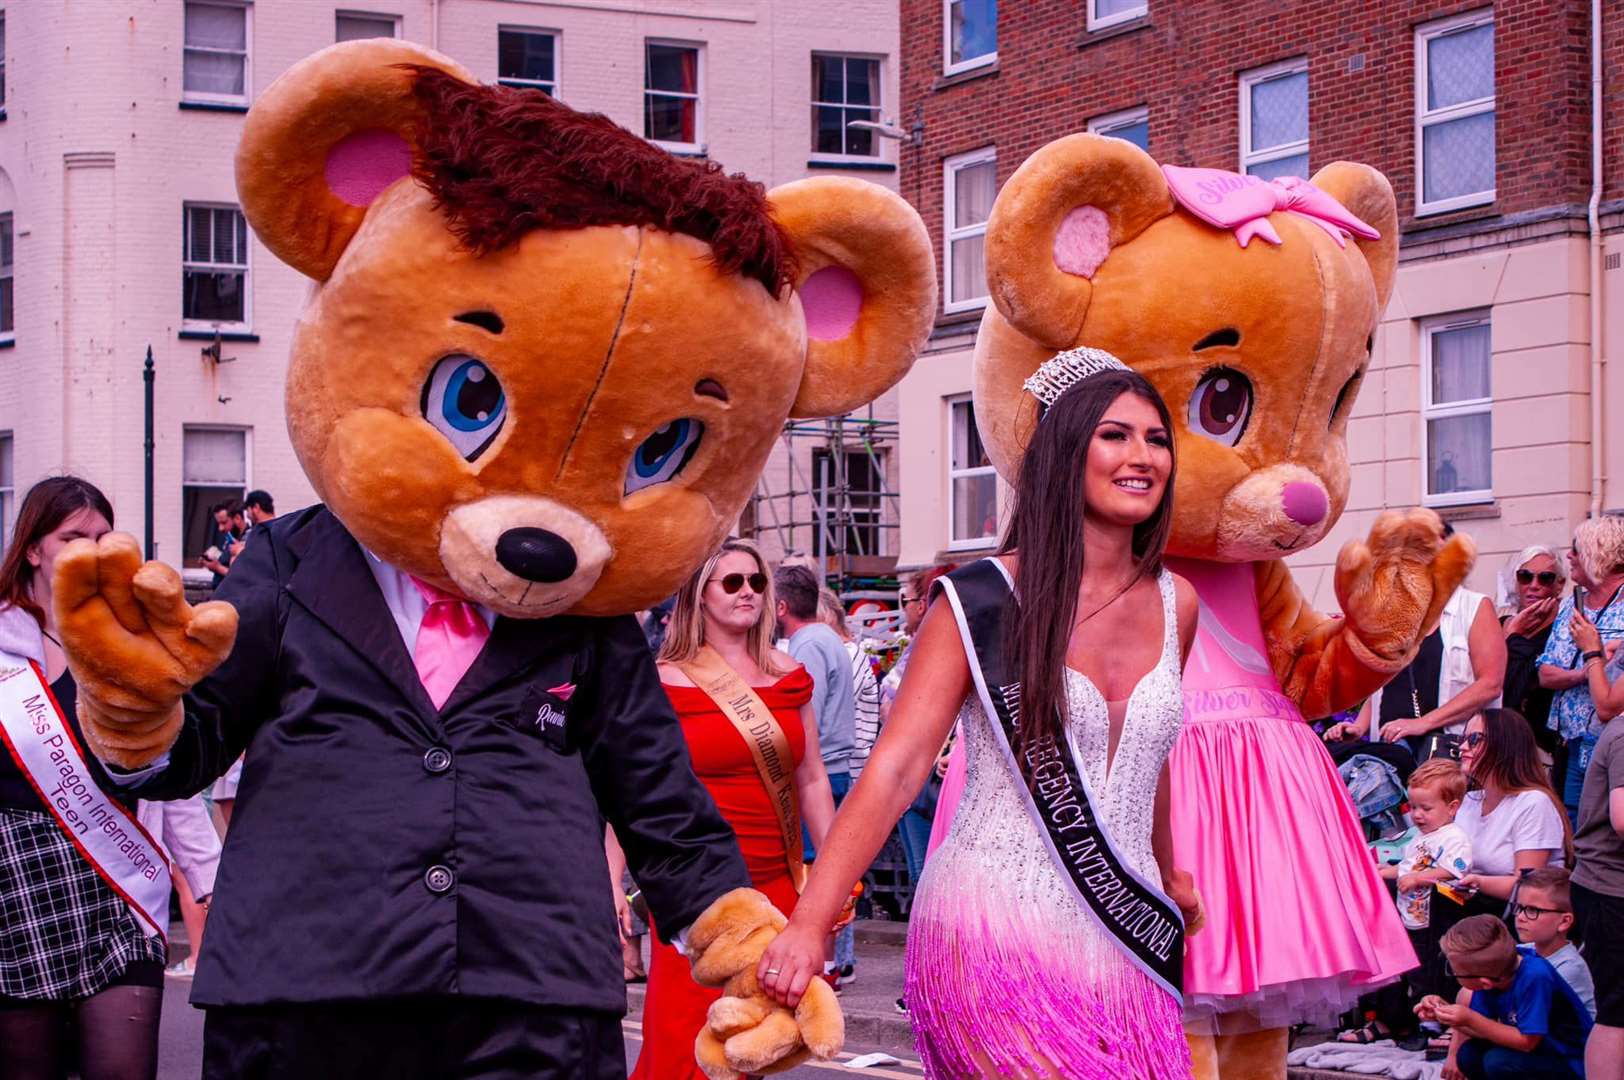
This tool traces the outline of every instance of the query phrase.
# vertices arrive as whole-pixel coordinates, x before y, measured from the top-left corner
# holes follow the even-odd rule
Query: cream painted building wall
[[[240,101],[196,103],[184,89],[186,0],[105,0],[53,3],[14,0],[4,4],[5,116],[0,122],[0,214],[13,216],[15,327],[11,342],[0,341],[0,525],[9,529],[17,500],[32,481],[68,469],[102,486],[114,501],[121,527],[140,534],[143,505],[142,359],[150,345],[156,362],[154,534],[160,559],[181,561],[183,451],[188,430],[211,428],[243,433],[242,475],[216,477],[236,489],[266,488],[285,512],[314,500],[286,438],[281,395],[291,331],[311,286],[251,238],[246,247],[248,310],[244,324],[226,328],[222,365],[200,355],[214,335],[182,320],[183,205],[234,206],[233,156],[247,106],[288,66],[334,41],[340,12],[383,17],[399,37],[437,47],[489,82],[498,77],[498,39],[502,27],[549,31],[555,35],[559,97],[643,132],[645,42],[652,40],[699,46],[700,142],[708,157],[772,186],[817,173],[849,174],[895,187],[895,144],[881,141],[877,157],[857,163],[814,160],[811,98],[813,54],[832,53],[879,60],[882,114],[897,112],[897,11],[889,0],[842,0],[838,19],[816,0],[245,0],[247,88]]]

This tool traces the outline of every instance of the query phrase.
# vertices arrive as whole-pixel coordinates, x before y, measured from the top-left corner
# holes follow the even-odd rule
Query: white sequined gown
[[[990,1068],[998,1075],[1045,1075],[1050,1067],[1066,1078],[1177,1078],[1191,1075],[1178,1003],[1123,955],[1068,889],[1026,809],[1020,780],[1007,761],[978,699],[972,693],[958,716],[967,750],[967,781],[949,837],[928,862],[914,897],[908,943],[907,1004],[927,1076],[944,1080],[976,1077]],[[1181,728],[1183,709],[1173,578],[1165,569],[1159,577],[1164,627],[1162,657],[1131,693],[1109,774],[1110,706],[1087,677],[1067,668],[1067,734],[1117,848],[1137,872],[1154,885],[1162,881],[1151,847],[1155,797],[1161,769]]]

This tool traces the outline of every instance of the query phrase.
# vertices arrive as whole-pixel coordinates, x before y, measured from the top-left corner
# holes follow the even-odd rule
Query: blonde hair
[[[819,620],[827,624],[844,638],[850,637],[845,608],[837,596],[831,589],[825,587],[819,590],[818,611]]]
[[[1467,791],[1468,780],[1459,763],[1447,758],[1434,757],[1421,764],[1411,773],[1408,783],[1409,788],[1430,788],[1436,790],[1446,803],[1462,801]]]
[[[1580,522],[1574,529],[1574,546],[1587,573],[1597,582],[1624,568],[1624,518],[1616,515],[1605,515]]]
[[[758,570],[767,580],[761,595],[762,615],[746,634],[748,654],[765,675],[780,676],[792,669],[775,657],[774,638],[776,604],[772,576],[760,551],[752,541],[730,538],[724,542],[684,584],[679,590],[658,659],[662,662],[680,665],[694,660],[705,642],[704,615],[701,595],[721,559],[730,553],[743,552],[752,556]]]

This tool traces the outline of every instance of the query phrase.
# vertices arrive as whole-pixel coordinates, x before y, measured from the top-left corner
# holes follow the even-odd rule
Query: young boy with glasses
[[[1568,936],[1574,922],[1569,872],[1563,868],[1544,867],[1525,871],[1517,889],[1515,911],[1517,936],[1523,944],[1533,946],[1538,955],[1546,959],[1575,991],[1594,1020],[1596,1009],[1596,999],[1592,977],[1585,960]]]
[[[1517,947],[1504,923],[1492,915],[1476,915],[1460,921],[1445,934],[1441,944],[1450,973],[1462,986],[1453,1005],[1435,994],[1423,999],[1416,1007],[1416,1015],[1453,1029],[1452,1043],[1441,1075],[1447,1080],[1508,1080],[1512,1078],[1584,1080],[1584,1046],[1594,1022],[1572,987],[1530,946]]]

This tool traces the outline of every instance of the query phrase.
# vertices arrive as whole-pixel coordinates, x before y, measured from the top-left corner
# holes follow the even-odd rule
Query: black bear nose
[[[561,536],[540,528],[522,527],[508,530],[501,534],[496,545],[496,557],[500,565],[514,575],[532,582],[553,583],[565,580],[572,576],[577,567],[576,553],[570,543]]]

